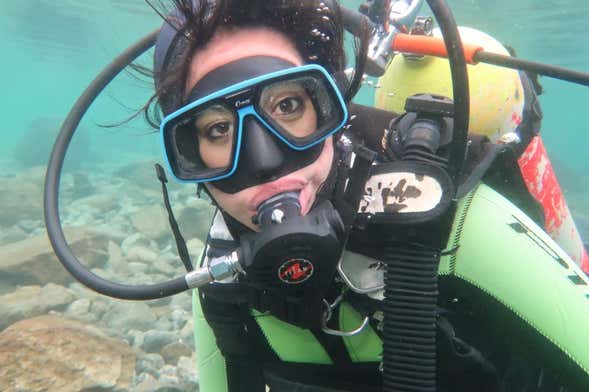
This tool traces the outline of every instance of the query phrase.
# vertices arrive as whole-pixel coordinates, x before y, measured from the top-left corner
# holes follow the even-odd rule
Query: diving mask
[[[242,181],[235,182],[221,181],[235,175],[239,167],[257,166],[264,161],[281,168],[278,173],[271,173],[267,178],[258,178],[258,184],[286,174],[284,170],[293,171],[314,161],[320,153],[320,143],[340,129],[347,121],[347,110],[343,99],[335,83],[325,69],[318,65],[310,64],[302,66],[290,66],[233,84],[202,97],[197,84],[189,96],[190,103],[167,116],[161,124],[161,137],[166,159],[170,169],[176,179],[182,182],[205,182],[216,181],[215,186],[228,193],[233,193],[249,186],[255,185],[259,170],[255,173],[242,172]],[[228,74],[242,73],[253,61],[260,63],[267,59],[258,57],[240,60],[223,67],[233,68],[231,73],[222,67],[214,72]]]

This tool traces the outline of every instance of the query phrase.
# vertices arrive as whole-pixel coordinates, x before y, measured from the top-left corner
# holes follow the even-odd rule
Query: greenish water
[[[5,1],[0,4],[0,49],[2,54],[1,73],[2,140],[0,150],[4,176],[15,175],[26,162],[22,162],[27,151],[34,156],[28,159],[40,163],[46,160],[48,146],[53,142],[49,136],[55,134],[62,120],[81,91],[112,58],[130,44],[160,25],[159,17],[141,0],[106,0],[98,2],[87,0],[26,0],[17,2]],[[589,18],[589,3],[584,0],[537,1],[533,0],[499,0],[491,2],[480,0],[449,0],[459,24],[472,26],[485,31],[517,49],[520,57],[555,64],[589,72],[589,53],[586,49],[586,22]],[[142,105],[151,92],[151,83],[127,73],[118,78],[97,101],[85,118],[80,132],[72,144],[82,152],[69,158],[66,165],[83,166],[91,170],[98,164],[126,162],[147,156],[160,159],[159,142],[142,119],[130,122],[127,126],[113,129],[99,128],[98,124],[115,123],[126,118]],[[567,194],[572,192],[571,203],[576,214],[589,215],[589,205],[582,203],[589,183],[585,153],[589,140],[585,106],[589,99],[589,89],[559,81],[542,78],[546,93],[541,97],[545,116],[543,136]],[[151,65],[149,53],[141,59],[144,64]],[[45,127],[45,133],[35,134],[33,130]],[[23,136],[32,133],[36,136],[23,141]],[[348,6],[359,1],[343,1]]]
[[[42,189],[44,168],[61,123],[81,92],[111,60],[131,44],[161,25],[161,20],[143,0],[0,0],[0,87],[1,125],[0,130],[0,290],[2,304],[22,312],[0,312],[0,332],[11,323],[56,310],[104,329],[144,350],[143,334],[172,330],[184,343],[189,357],[193,347],[189,296],[181,293],[170,302],[156,300],[147,305],[90,296],[89,291],[62,277],[45,235],[42,213]],[[64,227],[87,236],[74,253],[85,265],[99,266],[97,274],[121,283],[138,284],[161,282],[183,274],[161,201],[160,186],[152,172],[153,163],[162,161],[159,138],[141,116],[119,127],[106,128],[100,125],[116,124],[130,117],[143,105],[153,92],[153,82],[132,72],[125,72],[116,79],[90,108],[70,146],[61,185],[60,211]],[[447,0],[459,24],[477,28],[514,47],[520,57],[589,72],[589,52],[586,48],[589,2],[585,0]],[[586,119],[589,88],[542,77],[545,93],[541,98],[544,116],[542,135],[576,222],[585,239],[589,239],[589,177],[586,151],[589,144],[589,127]],[[170,199],[193,258],[200,254],[208,229],[210,207],[207,202],[196,198],[194,188],[170,183]],[[72,290],[69,298],[47,305],[42,292],[33,298],[13,296],[24,285],[44,286],[55,281],[60,284],[52,290]],[[28,373],[37,378],[36,370],[45,367],[27,359],[23,380]],[[365,87],[357,98],[363,103],[370,103],[373,89]],[[151,67],[152,54],[150,50],[138,62]],[[137,374],[147,375],[142,357],[137,360]],[[182,310],[181,317],[167,316],[170,310]],[[342,1],[347,6],[357,6],[359,1]],[[158,322],[154,324],[155,316],[150,307],[157,310]],[[86,311],[81,306],[78,300],[87,302]],[[58,372],[44,377],[60,378]],[[11,270],[13,262],[22,268]],[[98,234],[85,234],[87,228]],[[112,320],[120,321],[113,328]]]

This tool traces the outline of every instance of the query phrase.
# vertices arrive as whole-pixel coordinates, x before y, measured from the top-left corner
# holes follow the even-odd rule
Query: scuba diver
[[[89,287],[104,294],[125,299],[152,299],[194,288],[192,297],[201,392],[266,391],[332,392],[341,391],[589,391],[589,281],[569,255],[544,232],[542,218],[519,170],[512,143],[489,143],[490,136],[472,133],[466,141],[458,137],[468,101],[454,93],[454,100],[428,91],[407,94],[402,106],[391,112],[386,101],[376,108],[351,103],[366,70],[371,67],[368,23],[358,22],[355,70],[347,72],[343,43],[345,10],[334,0],[212,1],[174,0],[176,9],[168,16],[155,41],[154,64],[155,95],[150,102],[158,105],[164,116],[159,130],[169,172],[179,181],[197,185],[217,207],[204,252],[196,268],[192,266],[166,197],[164,169],[157,167],[172,228],[187,275],[165,284],[141,287],[110,283],[84,269],[69,251],[59,224],[56,195],[60,169],[71,133],[82,115],[80,110],[67,118],[49,163],[45,204],[46,224],[55,252],[69,272]],[[78,104],[82,107],[96,95],[92,89]],[[152,44],[149,39],[141,42],[143,50]],[[126,62],[136,54],[125,53]],[[395,79],[399,85],[412,80]]]

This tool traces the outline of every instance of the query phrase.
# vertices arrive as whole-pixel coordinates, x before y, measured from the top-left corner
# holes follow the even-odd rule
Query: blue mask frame
[[[184,183],[198,183],[215,181],[227,178],[233,175],[238,167],[244,128],[244,119],[248,116],[252,116],[277,138],[291,149],[295,151],[304,151],[320,143],[340,130],[346,123],[348,116],[347,108],[339,90],[333,79],[324,68],[316,64],[309,64],[277,71],[260,76],[229,86],[196,101],[189,103],[165,117],[160,126],[160,138],[166,164],[176,181]],[[236,139],[231,164],[227,167],[219,169],[198,170],[189,169],[190,164],[181,153],[174,135],[174,130],[186,117],[215,101],[226,99],[252,88],[257,88],[281,80],[286,80],[311,74],[324,80],[323,85],[328,89],[327,93],[331,97],[335,118],[325,126],[319,129],[317,134],[303,140],[297,141],[287,137],[285,132],[269,122],[256,109],[256,99],[251,99],[245,102],[237,100],[233,102],[233,110],[236,117]],[[195,151],[195,161],[198,155]]]

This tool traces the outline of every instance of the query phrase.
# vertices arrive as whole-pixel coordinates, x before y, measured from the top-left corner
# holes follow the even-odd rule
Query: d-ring
[[[349,331],[344,331],[332,329],[327,327],[327,323],[330,319],[332,315],[332,306],[324,299],[323,301],[327,308],[323,318],[322,319],[322,325],[321,327],[323,332],[330,335],[346,337],[353,336],[361,332],[368,324],[369,320],[368,316],[365,317],[361,325],[357,328],[353,330]]]

